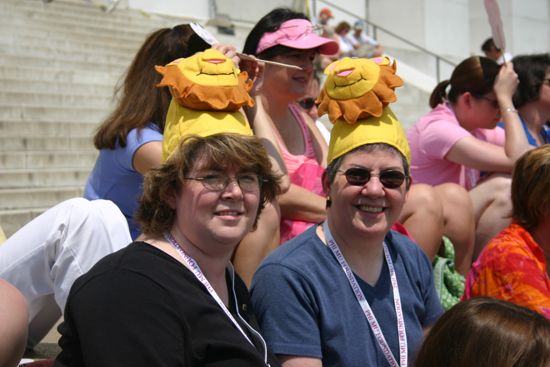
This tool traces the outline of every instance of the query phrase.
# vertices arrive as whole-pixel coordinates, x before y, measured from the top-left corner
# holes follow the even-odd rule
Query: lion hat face
[[[328,113],[330,121],[334,124],[331,133],[327,159],[329,163],[335,159],[363,145],[382,143],[395,147],[410,163],[410,150],[405,133],[398,119],[389,108],[388,104],[397,100],[394,89],[399,86],[403,85],[403,81],[396,75],[396,64],[385,57],[373,59],[355,58],[346,58],[331,63],[325,70],[327,77],[317,102],[319,115]]]
[[[236,111],[244,105],[251,107],[255,104],[248,93],[252,87],[252,81],[248,79],[247,73],[239,70],[232,61],[216,49],[208,49],[190,57],[178,59],[164,66],[156,66],[156,70],[164,76],[158,86],[168,86],[174,99],[181,105],[188,108],[197,110]]]
[[[330,64],[324,72],[327,76],[324,86],[317,101],[319,116],[328,113],[330,121],[334,123],[337,119],[342,119],[349,123],[354,123],[361,119],[373,116],[380,117],[383,112],[383,108],[392,102],[396,101],[395,88],[403,85],[403,80],[396,75],[396,64],[386,57],[382,57],[373,59],[345,57]]]
[[[251,136],[253,134],[246,117],[238,110],[245,105],[252,107],[254,103],[248,92],[252,87],[252,81],[248,79],[247,73],[239,70],[230,59],[217,50],[213,49],[208,49],[190,57],[178,59],[164,66],[156,66],[156,70],[164,76],[157,87],[168,86],[172,95],[172,99],[167,112],[163,135],[162,160],[166,160],[177,148],[180,142],[184,137],[189,135],[208,136],[219,133],[234,133]]]

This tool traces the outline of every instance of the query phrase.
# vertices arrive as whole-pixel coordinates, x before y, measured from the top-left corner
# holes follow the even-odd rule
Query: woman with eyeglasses
[[[461,62],[454,70],[449,80],[444,80],[437,85],[430,96],[431,111],[420,119],[408,132],[412,155],[411,172],[414,181],[434,185],[450,182],[459,184],[468,190],[473,203],[476,226],[476,237],[474,253],[474,260],[486,243],[510,222],[511,203],[510,198],[510,175],[514,162],[530,147],[528,143],[512,99],[518,84],[518,78],[511,63],[507,63],[501,67],[494,61],[484,57],[474,56]],[[495,127],[502,117],[505,129]],[[481,172],[489,173],[481,178]]]
[[[273,175],[270,161],[260,141],[249,130],[242,133],[220,133],[186,136],[179,147],[160,168],[151,169],[145,177],[142,199],[136,217],[144,233],[143,238],[104,258],[73,284],[67,303],[64,323],[60,326],[62,351],[55,363],[59,366],[266,366],[279,366],[278,362],[269,352],[256,324],[249,302],[247,289],[239,276],[234,272],[230,259],[236,247],[246,234],[252,231],[265,204],[278,194],[278,177]],[[223,131],[225,123],[221,123],[217,131]]]
[[[514,70],[517,74],[520,82],[516,92],[513,97],[514,103],[518,110],[522,125],[530,145],[537,146],[550,143],[550,129],[546,124],[550,117],[550,54],[519,55],[513,58],[512,62],[514,66]]]
[[[423,333],[441,314],[442,310],[434,285],[430,262],[422,250],[407,237],[391,229],[400,216],[411,184],[409,169],[409,147],[403,130],[390,108],[385,106],[380,117],[371,116],[351,124],[341,118],[334,123],[328,153],[328,165],[321,180],[327,193],[325,222],[310,228],[273,252],[261,265],[255,273],[251,290],[252,302],[262,330],[270,348],[279,358],[284,367],[383,366],[404,366],[411,361],[423,338]]]

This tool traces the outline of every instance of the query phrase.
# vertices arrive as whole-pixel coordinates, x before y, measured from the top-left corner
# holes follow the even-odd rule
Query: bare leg
[[[443,209],[437,193],[434,188],[429,185],[423,184],[413,184],[411,187],[399,220],[406,228],[417,243],[424,251],[432,262],[440,247],[444,230]]]
[[[474,249],[475,233],[475,222],[473,205],[469,195],[468,191],[459,185],[452,183],[438,185],[434,187],[440,198],[443,207],[444,225],[444,234],[450,239],[454,246],[455,250],[455,265],[458,272],[465,276],[469,270],[472,262],[472,257]]]
[[[25,350],[28,326],[28,313],[26,300],[20,292],[13,286],[0,278],[0,366],[11,367],[18,366],[19,362],[22,357]]]
[[[253,275],[263,259],[279,246],[279,242],[280,234],[279,230],[281,218],[280,209],[276,201],[266,205],[261,214],[256,230],[248,234],[241,242],[235,251],[233,258],[233,264],[237,273],[241,276],[247,286],[250,287]]]
[[[511,201],[511,177],[503,175],[493,175],[488,178],[469,191],[473,204],[476,221],[476,236],[474,254],[473,260],[475,260],[488,241],[498,234],[502,230],[511,223],[512,206]]]

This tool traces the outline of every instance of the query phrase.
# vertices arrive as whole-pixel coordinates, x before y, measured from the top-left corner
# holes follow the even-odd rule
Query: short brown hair
[[[545,367],[550,358],[550,320],[532,310],[504,301],[486,297],[477,297],[459,303],[454,306],[441,317],[431,330],[418,353],[414,367],[483,367],[488,366],[511,367]]]
[[[256,173],[262,181],[260,189],[260,204],[254,225],[254,229],[260,214],[266,203],[272,201],[280,192],[279,184],[280,178],[272,173],[271,163],[265,150],[257,137],[226,133],[222,133],[204,137],[196,136],[189,136],[183,139],[178,148],[161,167],[150,171],[145,175],[143,194],[140,201],[140,205],[135,215],[136,220],[146,235],[159,236],[170,230],[175,218],[175,210],[169,206],[168,199],[173,195],[180,192],[183,186],[184,178],[191,171],[198,160],[207,160],[206,169],[213,168],[219,169],[236,168]]]
[[[550,181],[550,145],[543,145],[526,153],[516,161],[513,172],[511,192],[513,208],[512,216],[515,221],[530,230],[538,225],[550,211],[550,197],[549,193]]]

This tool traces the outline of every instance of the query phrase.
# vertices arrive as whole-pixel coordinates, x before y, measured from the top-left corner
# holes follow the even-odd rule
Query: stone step
[[[48,4],[37,4],[36,0],[3,0],[3,5],[5,9],[19,15],[24,14],[43,14],[57,18],[71,18],[81,22],[104,23],[109,23],[115,26],[125,27],[138,26],[142,25],[167,26],[176,22],[181,21],[180,17],[172,17],[167,15],[159,16],[136,10],[120,8],[111,13],[106,13],[102,11],[95,5],[85,1],[73,2],[56,0]]]
[[[101,96],[88,95],[84,94],[51,92],[53,93],[39,92],[29,91],[25,92],[9,91],[0,91],[0,103],[16,105],[21,103],[38,104],[42,104],[54,106],[72,106],[76,105],[84,107],[95,108],[103,108],[112,109],[112,98]]]
[[[70,137],[64,136],[53,137],[49,136],[34,136],[12,136],[10,137],[0,136],[0,152],[42,151],[49,151],[53,152],[62,151],[72,151],[82,149],[93,149],[92,136],[74,136]]]
[[[83,186],[75,186],[73,187],[64,187],[60,188],[56,187],[46,187],[30,189],[26,188],[22,189],[0,189],[0,200],[5,211],[6,210],[16,210],[38,208],[47,207],[51,207],[62,201],[76,197],[81,197],[83,193]]]
[[[42,81],[55,82],[61,82],[70,83],[75,82],[83,84],[98,84],[105,85],[107,84],[114,85],[121,76],[123,72],[122,70],[99,72],[89,68],[80,70],[57,69],[50,67],[33,67],[17,65],[18,66],[10,65],[12,66],[3,65],[3,58],[0,58],[0,81],[5,78],[10,79],[28,80],[30,82],[38,83]]]
[[[143,38],[143,35],[156,27],[149,22],[145,22],[133,24],[125,23],[117,18],[119,17],[102,14],[98,16],[83,16],[76,14],[72,14],[66,17],[55,11],[44,11],[43,9],[21,10],[18,5],[13,5],[0,3],[0,13],[11,14],[13,15],[4,19],[3,26],[19,27],[24,26],[28,26],[32,29],[37,30],[58,31],[62,34],[72,34],[76,36],[92,34],[101,37],[109,37],[120,40],[135,40]]]
[[[46,211],[50,207],[36,207],[38,208],[26,209],[22,209],[0,210],[0,224],[6,236],[7,237],[11,236],[25,224],[29,222],[36,217]]]
[[[24,169],[18,169],[0,170],[0,176],[3,178],[0,181],[0,188],[6,189],[11,188],[37,188],[49,186],[61,187],[74,186],[83,186],[85,183],[90,171],[89,169],[73,168],[60,168],[54,169],[44,168],[42,169],[34,169],[30,170]]]
[[[90,170],[92,169],[98,154],[98,150],[93,149],[78,151],[40,151],[18,152],[4,152],[0,156],[0,169],[40,169],[45,167],[58,169],[59,168],[71,168],[78,167]]]
[[[23,121],[27,120],[36,121],[50,121],[55,120],[63,122],[70,121],[74,121],[96,123],[103,120],[109,111],[107,108],[99,108],[81,107],[76,104],[70,107],[60,106],[36,105],[28,105],[16,106],[0,103],[0,120],[18,120]]]
[[[30,136],[53,137],[57,137],[61,136],[66,137],[79,137],[86,136],[91,138],[94,134],[101,121],[89,122],[82,122],[68,121],[64,122],[54,121],[29,121],[5,120],[0,122],[0,136],[5,137],[21,137]]]
[[[46,26],[42,26],[30,23],[28,19],[17,24],[12,24],[0,23],[0,39],[7,40],[17,39],[17,35],[13,36],[11,34],[15,26],[22,35],[30,35],[37,34],[43,37],[50,37],[56,39],[66,39],[75,42],[79,40],[87,41],[105,42],[112,45],[120,44],[123,45],[130,45],[137,48],[143,41],[149,30],[144,30],[143,33],[130,36],[122,34],[116,35],[110,35],[107,33],[96,33],[92,30],[85,32],[76,27],[72,27],[58,24],[54,24]]]
[[[58,70],[92,70],[96,72],[115,72],[121,74],[129,63],[117,62],[108,62],[94,61],[91,55],[89,60],[79,60],[63,59],[55,57],[42,57],[26,55],[26,56],[3,54],[1,62],[2,66],[33,67],[41,67],[52,68]]]
[[[0,35],[0,44],[7,46],[16,47],[40,48],[43,47],[56,50],[71,50],[85,52],[109,52],[119,54],[133,55],[140,45],[139,41],[137,44],[126,43],[122,43],[118,41],[100,41],[93,38],[88,40],[63,38],[59,37],[53,37],[44,32],[36,34],[36,32],[24,32],[4,34]]]
[[[27,93],[31,90],[35,93],[64,93],[81,96],[84,95],[112,99],[114,91],[114,87],[113,83],[97,84],[87,84],[75,82],[51,81],[43,80],[39,81],[32,79],[30,80],[22,78],[18,79],[14,78],[12,79],[1,79],[0,88],[0,92],[8,92]],[[29,82],[32,82],[32,88],[29,87]]]
[[[20,45],[4,44],[0,43],[0,53],[4,55],[14,56],[40,58],[55,58],[67,61],[82,61],[98,63],[105,63],[119,65],[128,65],[131,61],[131,54],[128,54],[126,51],[122,52],[120,51],[116,52],[106,49],[98,49],[91,52],[88,50],[83,51],[75,50],[70,47],[63,49],[53,49],[47,46],[34,47],[30,47],[27,45]]]

